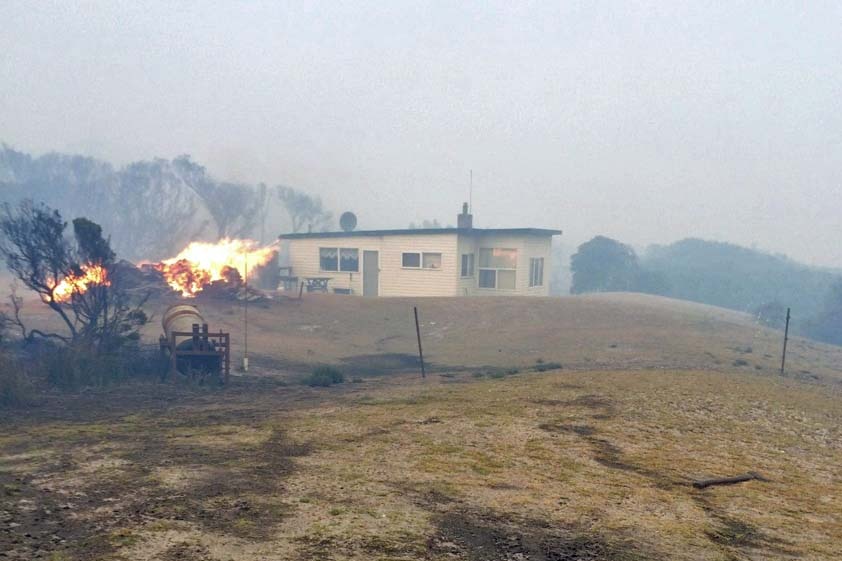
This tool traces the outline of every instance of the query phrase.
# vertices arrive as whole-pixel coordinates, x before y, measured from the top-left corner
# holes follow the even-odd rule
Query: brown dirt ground
[[[788,377],[775,375],[780,333],[755,327],[742,314],[630,294],[592,297],[530,300],[370,300],[325,296],[273,303],[251,309],[255,369],[223,388],[168,384],[139,384],[72,395],[46,395],[34,409],[6,412],[0,422],[0,560],[140,560],[423,559],[440,560],[837,559],[842,542],[842,451],[841,350],[794,339]],[[314,363],[335,363],[362,381],[318,390],[295,384],[296,378]],[[420,307],[427,354],[435,370],[425,381],[416,375],[411,306]],[[198,302],[213,328],[235,329],[242,312],[236,303]],[[692,479],[758,471],[769,480],[695,490]]]

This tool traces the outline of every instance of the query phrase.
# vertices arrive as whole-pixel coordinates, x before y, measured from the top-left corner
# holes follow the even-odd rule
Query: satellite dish
[[[339,221],[341,229],[346,232],[349,232],[354,230],[357,224],[357,218],[354,213],[347,211],[340,216],[340,221]]]

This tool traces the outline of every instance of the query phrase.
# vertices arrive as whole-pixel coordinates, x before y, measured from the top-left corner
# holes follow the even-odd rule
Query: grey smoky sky
[[[478,225],[560,227],[569,246],[601,233],[640,246],[694,236],[756,246],[814,264],[842,267],[842,3],[682,3],[524,2],[380,2],[268,3],[32,2],[5,0],[0,5],[0,139],[17,148],[38,153],[55,150],[90,154],[117,163],[189,153],[220,178],[288,184],[321,195],[332,209],[357,211],[361,227],[400,227],[427,217],[450,223],[467,195],[469,170],[474,169],[474,208]]]

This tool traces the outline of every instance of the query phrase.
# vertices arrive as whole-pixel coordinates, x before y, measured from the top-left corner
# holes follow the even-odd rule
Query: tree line
[[[319,231],[334,227],[333,216],[318,196],[286,185],[251,184],[220,181],[188,156],[137,162],[118,168],[94,158],[54,153],[34,157],[0,144],[0,202],[16,203],[24,198],[41,201],[67,216],[85,216],[101,225],[109,233],[111,246],[123,257],[130,260],[154,260],[169,257],[194,240],[214,241],[223,237],[249,237],[267,243],[284,231]]]
[[[640,255],[629,245],[604,236],[597,236],[578,247],[570,262],[572,276],[571,293],[622,291],[646,293],[693,301],[752,313],[759,322],[772,327],[782,327],[787,307],[791,307],[796,318],[795,326],[798,333],[821,341],[842,344],[842,272],[805,266],[781,255],[775,255],[732,244],[695,239],[687,239],[665,246],[651,246]]]

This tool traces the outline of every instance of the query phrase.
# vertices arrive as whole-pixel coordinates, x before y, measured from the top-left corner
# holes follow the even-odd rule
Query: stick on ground
[[[693,482],[693,487],[700,489],[716,485],[729,485],[753,480],[766,481],[769,480],[755,472],[751,472],[731,477],[706,479],[702,480],[697,480]]]

